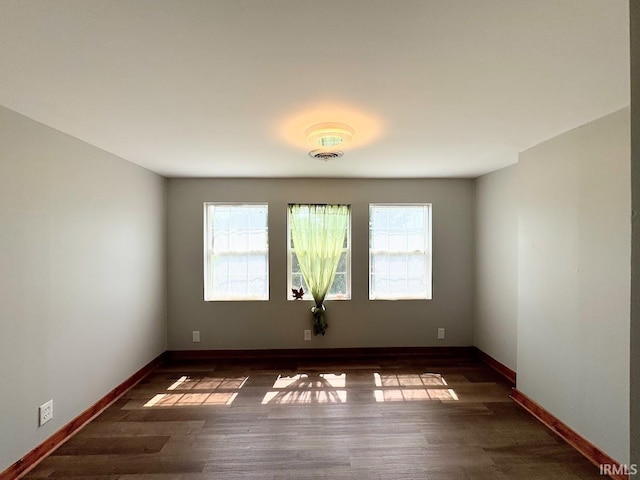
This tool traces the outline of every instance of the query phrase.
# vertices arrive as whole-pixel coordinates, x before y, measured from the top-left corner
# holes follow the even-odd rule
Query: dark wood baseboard
[[[164,352],[124,381],[87,409],[35,448],[21,458],[0,474],[0,480],[13,480],[25,474],[68,439],[81,428],[139,382],[164,361],[167,352]]]
[[[474,347],[462,347],[381,347],[359,348],[319,348],[297,349],[223,350],[184,350],[168,351],[167,355],[170,360],[245,360],[263,359],[268,360],[274,359],[294,361],[344,359],[369,359],[408,356],[419,356],[437,359],[474,358]]]
[[[510,382],[514,388],[516,384],[516,372],[492,357],[478,348],[474,346],[474,352],[477,358],[497,372]]]
[[[621,466],[618,462],[561,421],[545,409],[517,389],[513,389],[511,397],[515,402],[530,413],[546,426],[598,467],[601,465],[610,465]],[[609,477],[618,480],[628,480],[630,475],[612,475]]]

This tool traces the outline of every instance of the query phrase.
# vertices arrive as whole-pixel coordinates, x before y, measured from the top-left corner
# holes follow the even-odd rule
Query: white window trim
[[[268,227],[269,221],[269,207],[268,202],[204,202],[203,209],[203,292],[203,298],[205,302],[238,301],[269,301],[270,297],[269,242],[269,231]],[[210,230],[208,214],[208,206],[216,206],[262,206],[266,208],[267,214],[267,247],[266,251],[261,250],[255,251],[243,251],[242,254],[261,253],[266,253],[266,271],[267,289],[266,296],[245,296],[241,297],[223,296],[213,297],[208,291],[208,273],[210,254],[208,234]]]
[[[342,296],[328,294],[325,300],[338,301],[351,300],[351,234],[352,208],[349,208],[349,215],[346,235],[347,239],[347,243],[345,248],[343,248],[343,253],[347,252],[346,259],[346,293]],[[291,246],[292,245],[291,232],[288,207],[287,210],[287,220],[286,224],[287,232],[287,300],[294,301],[291,289],[299,287],[292,285],[292,258],[294,250]],[[308,301],[314,301],[309,291],[304,291],[305,297],[301,300]],[[301,205],[314,205],[311,203],[298,203]]]
[[[369,219],[368,276],[368,290],[369,300],[376,301],[417,300],[432,300],[433,278],[433,259],[432,238],[433,234],[432,227],[432,203],[369,203]],[[403,251],[377,250],[371,250],[371,211],[372,207],[411,207],[418,206],[426,208],[426,239],[425,264],[427,283],[426,295],[417,296],[415,295],[405,295],[389,297],[385,296],[372,296],[372,277],[371,273],[372,265],[372,254],[378,253],[397,254],[406,254],[411,252]],[[420,249],[414,253],[423,253]]]

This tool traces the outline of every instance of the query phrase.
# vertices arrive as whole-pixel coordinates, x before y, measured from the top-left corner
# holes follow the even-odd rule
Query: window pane
[[[205,300],[268,300],[268,250],[267,205],[237,205],[205,204],[207,240],[207,260],[205,264]]]
[[[301,272],[300,266],[296,253],[294,252],[296,251],[292,252],[292,258],[291,269],[292,273],[294,272],[298,273]]]
[[[372,231],[371,244],[371,248],[374,250],[388,250],[389,248],[388,236],[386,232],[378,230],[379,231]]]
[[[342,273],[346,273],[347,271],[347,254],[348,253],[344,252],[341,257],[338,264],[337,271],[337,272]]]
[[[299,274],[292,274],[291,287],[292,288],[299,289],[301,286],[306,294],[308,292],[308,288],[304,279],[302,275],[303,274],[297,273]]]
[[[344,296],[347,292],[347,276],[345,272],[341,274],[337,273],[329,293],[333,295],[340,295]]]
[[[412,276],[424,276],[426,269],[425,260],[424,255],[415,253],[407,256],[407,275]]]
[[[427,299],[431,298],[431,256],[430,205],[372,205],[370,207],[370,299]]]
[[[347,252],[344,252],[341,256],[333,283],[328,294],[328,299],[339,295],[344,298],[347,294],[347,280],[348,276],[347,265]],[[301,272],[299,263],[295,252],[292,252],[291,261],[291,272],[290,276],[291,280],[291,288],[299,289],[301,285],[303,287],[305,294],[303,298],[308,299],[312,299],[307,285]]]
[[[329,290],[326,298],[327,300],[338,299],[350,299],[350,229],[347,224],[347,228],[343,243],[343,252],[339,260],[334,280]],[[306,300],[312,300],[312,296],[302,274],[298,258],[296,254],[291,233],[291,227],[289,223],[288,229],[289,263],[287,298],[292,300],[293,296],[290,289],[297,289],[302,286],[305,293],[303,298]]]

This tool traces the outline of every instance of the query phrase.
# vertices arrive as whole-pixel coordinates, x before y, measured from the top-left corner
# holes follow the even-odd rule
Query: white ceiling
[[[474,177],[515,162],[519,151],[630,104],[628,0],[103,0],[0,0],[0,104],[59,130],[165,176],[308,177]],[[325,162],[310,159],[304,133],[310,124],[334,121],[348,123],[355,129],[355,138],[341,159]]]

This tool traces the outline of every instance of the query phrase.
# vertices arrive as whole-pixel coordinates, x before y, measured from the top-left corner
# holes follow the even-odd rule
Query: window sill
[[[208,303],[217,302],[267,302],[270,300],[267,298],[218,298],[214,299],[204,299],[204,302]]]
[[[339,298],[335,297],[328,297],[330,298],[325,298],[325,302],[328,301],[350,301],[352,297],[343,297]],[[305,298],[301,299],[287,298],[288,301],[292,301],[293,302],[298,301],[311,302],[315,301],[311,298]]]

